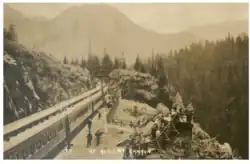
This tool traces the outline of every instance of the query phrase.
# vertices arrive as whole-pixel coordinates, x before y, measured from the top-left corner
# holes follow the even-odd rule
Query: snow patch
[[[16,65],[16,60],[12,58],[9,54],[5,53],[4,56],[4,62],[10,64],[11,65],[15,65],[16,67],[17,63]]]
[[[40,98],[37,94],[34,88],[33,84],[31,80],[27,80],[29,81],[25,84],[31,89],[29,90],[32,90],[34,97],[38,100],[40,100]]]

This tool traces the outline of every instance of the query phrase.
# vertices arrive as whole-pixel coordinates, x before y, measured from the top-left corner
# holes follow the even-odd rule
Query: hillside
[[[4,42],[4,124],[6,124],[36,112],[47,108],[61,101],[80,94],[88,89],[89,81],[87,70],[82,70],[81,68],[67,65],[63,65],[52,59],[52,57],[42,52],[31,51],[18,43],[5,39]]]
[[[236,21],[231,21],[223,22],[215,24],[211,24],[204,26],[200,26],[191,28],[185,31],[201,37],[205,39],[210,40],[224,39],[224,37],[228,35],[228,32],[230,32],[230,35],[235,37],[244,32],[248,34],[248,20],[240,20]]]
[[[196,111],[195,115],[200,118],[200,123],[205,130],[210,134],[217,137],[220,142],[228,142],[234,149],[238,149],[238,153],[244,158],[248,158],[248,138],[248,114],[249,110],[248,105],[249,101],[248,100],[248,68],[249,40],[248,35],[244,34],[237,37],[228,36],[222,40],[214,42],[207,42],[204,44],[197,43],[191,45],[187,48],[183,48],[173,53],[158,59],[155,57],[154,63],[147,66],[155,77],[161,69],[158,67],[160,59],[162,59],[165,67],[165,72],[168,77],[168,82],[173,85],[183,98],[184,103],[188,103],[191,101],[197,110]],[[150,70],[156,67],[158,71]]]
[[[123,14],[114,8],[108,5],[92,5],[88,4],[82,6],[70,8],[62,13],[52,20],[48,21],[41,21],[41,19],[30,19],[26,18],[19,12],[6,5],[4,7],[4,26],[6,27],[11,23],[16,25],[17,31],[21,39],[20,42],[31,48],[35,47],[42,49],[46,52],[50,52],[58,58],[61,59],[65,56],[80,57],[88,54],[89,40],[90,38],[92,42],[92,50],[94,54],[102,55],[104,48],[113,56],[120,56],[123,51],[128,62],[133,60],[136,54],[150,55],[153,47],[157,51],[162,52],[166,52],[170,49],[175,48],[179,48],[199,39],[199,38],[192,34],[185,32],[174,34],[159,34],[153,31],[148,31],[137,25],[130,20]]]

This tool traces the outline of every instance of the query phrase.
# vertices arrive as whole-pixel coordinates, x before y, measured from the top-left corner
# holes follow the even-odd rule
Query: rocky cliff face
[[[26,49],[25,47],[13,41],[5,40],[4,43],[4,124],[7,124],[13,121],[47,108],[61,101],[80,94],[88,89],[90,84],[88,70],[83,70],[82,68],[69,65],[62,65],[51,56],[41,52],[37,52]]]
[[[158,89],[157,80],[153,77],[150,75],[146,73],[139,73],[135,71],[131,70],[128,70],[118,69],[111,72],[110,77],[113,79],[118,80],[119,83],[123,90],[123,97],[131,99],[137,99],[135,98],[141,99],[137,97],[135,97],[141,95],[143,99],[150,100],[154,98],[155,98],[157,89]]]
[[[118,69],[113,71],[110,75],[111,79],[117,80],[122,88],[122,92],[123,98],[133,100],[135,100],[146,103],[151,106],[155,108],[160,101],[157,97],[159,92],[158,80],[154,77],[147,73],[140,73],[132,70],[128,70]],[[175,89],[170,85],[169,85],[165,87],[165,91],[170,97],[171,98],[172,97],[172,93],[175,93]],[[168,96],[164,98],[168,99]]]

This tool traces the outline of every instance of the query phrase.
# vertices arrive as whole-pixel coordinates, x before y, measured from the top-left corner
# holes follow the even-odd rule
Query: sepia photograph
[[[232,160],[249,159],[249,102],[248,93],[249,38],[248,34],[249,14],[249,3],[243,3],[153,3],[118,3],[105,2],[93,3],[86,2],[70,3],[57,2],[51,3],[34,3],[3,3],[3,110],[3,160],[38,160],[42,159],[55,160],[93,160],[97,159],[122,160],[187,160]]]

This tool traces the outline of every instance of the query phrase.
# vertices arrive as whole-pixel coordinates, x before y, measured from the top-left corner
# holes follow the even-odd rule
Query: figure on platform
[[[101,117],[101,112],[99,112],[98,115],[98,119],[102,118]]]
[[[140,126],[140,120],[138,120],[137,125],[139,128]]]
[[[162,132],[158,129],[156,132],[156,138],[160,137],[161,133]]]
[[[126,144],[125,150],[123,155],[123,159],[130,159],[130,149],[129,144]]]
[[[160,122],[159,118],[156,118],[154,123],[157,124],[158,127],[160,127]]]
[[[93,137],[91,133],[91,132],[90,130],[87,136],[87,148],[91,146],[92,139]]]
[[[152,139],[155,139],[156,137],[156,132],[158,128],[158,125],[156,124],[154,124],[151,130],[151,135]]]
[[[131,120],[129,125],[131,129],[133,126],[133,122]]]
[[[66,147],[68,151],[70,148],[70,141],[69,137],[70,133],[70,122],[68,117],[67,115],[65,122],[66,127],[65,125],[66,129],[65,128],[66,135]]]
[[[92,123],[92,121],[89,117],[88,122],[88,127],[89,131],[91,131]]]
[[[95,134],[96,138],[96,146],[99,146],[100,144],[101,136],[103,133],[98,129]]]

